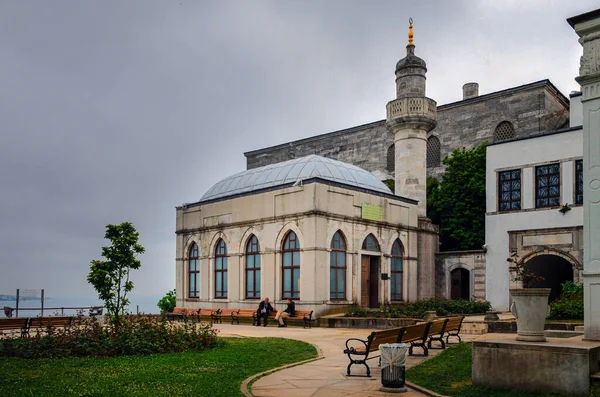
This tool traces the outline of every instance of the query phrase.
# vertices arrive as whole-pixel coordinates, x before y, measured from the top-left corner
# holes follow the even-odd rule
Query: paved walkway
[[[348,359],[343,353],[347,338],[356,337],[364,340],[370,331],[365,329],[327,328],[304,329],[299,327],[277,328],[276,324],[271,324],[267,327],[258,327],[247,325],[215,324],[214,328],[219,329],[219,336],[253,337],[280,337],[300,340],[316,345],[320,350],[324,358],[305,364],[278,371],[258,379],[252,386],[252,394],[257,397],[327,397],[350,396],[360,397],[375,396],[389,396],[389,393],[380,392],[381,382],[381,372],[377,359],[369,360],[372,378],[345,376]],[[421,362],[426,358],[414,356],[407,356],[407,369]],[[366,374],[366,369],[361,365],[353,365],[352,374]],[[423,394],[413,390],[401,395],[406,397],[425,396]],[[479,336],[473,335],[460,335],[465,340],[473,340]],[[441,350],[432,350],[429,357],[439,354]],[[422,350],[415,347],[415,352]]]

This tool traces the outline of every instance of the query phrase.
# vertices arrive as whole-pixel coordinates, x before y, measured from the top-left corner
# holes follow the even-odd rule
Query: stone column
[[[600,194],[600,9],[567,19],[580,38],[579,42],[583,47],[583,56],[581,57],[579,75],[576,79],[583,89],[582,103],[583,107],[583,159],[584,169],[583,173],[584,183],[584,264],[583,271],[584,297],[584,311],[585,339],[600,341]]]

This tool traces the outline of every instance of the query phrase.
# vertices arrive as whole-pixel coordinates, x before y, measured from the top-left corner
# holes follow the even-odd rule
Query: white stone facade
[[[583,157],[583,139],[581,127],[573,127],[567,131],[487,146],[486,177],[486,243],[487,247],[486,262],[486,294],[494,309],[507,310],[509,306],[509,287],[517,287],[510,274],[507,260],[513,248],[525,262],[538,254],[546,254],[560,256],[569,261],[573,267],[573,279],[577,281],[581,270],[581,261],[577,254],[573,256],[573,247],[578,246],[578,232],[583,224],[583,205],[575,205],[575,162]],[[547,208],[536,208],[536,167],[550,164],[560,164],[560,205],[568,204],[572,209],[564,214],[559,212],[560,206],[554,206]],[[512,211],[500,211],[499,204],[498,180],[500,171],[521,170],[521,209]]]
[[[287,187],[204,203],[177,207],[177,245],[176,274],[177,306],[199,308],[256,308],[260,299],[247,299],[245,291],[245,251],[248,240],[253,234],[259,239],[261,260],[261,298],[269,297],[277,305],[282,306],[282,243],[289,230],[297,234],[300,245],[300,298],[297,302],[297,309],[314,309],[316,315],[345,307],[355,302],[367,306],[361,294],[364,287],[361,261],[366,257],[376,257],[380,267],[377,272],[390,274],[390,254],[394,240],[399,239],[403,249],[402,300],[415,301],[419,291],[417,262],[419,234],[432,232],[419,230],[417,204],[413,201],[394,196],[354,189],[324,182],[312,182],[298,186]],[[330,297],[330,263],[331,241],[336,231],[341,231],[346,242],[345,299],[332,301]],[[227,245],[228,289],[226,299],[215,298],[215,244],[222,238]],[[198,244],[200,253],[200,280],[199,297],[190,299],[188,282],[189,250],[193,243]],[[390,281],[380,279],[378,283],[377,302],[381,304],[391,302]],[[363,212],[364,202],[381,210],[381,221],[365,219]],[[376,238],[381,252],[362,251],[363,242],[370,233]]]

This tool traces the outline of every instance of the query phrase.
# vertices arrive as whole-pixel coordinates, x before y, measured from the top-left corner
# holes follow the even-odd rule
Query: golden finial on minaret
[[[413,22],[412,18],[409,18],[409,24],[408,41],[408,45],[413,45],[413,29],[412,31],[413,26]]]

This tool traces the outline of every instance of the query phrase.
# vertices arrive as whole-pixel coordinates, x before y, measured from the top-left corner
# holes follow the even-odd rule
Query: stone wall
[[[468,270],[470,275],[470,286],[471,296],[480,299],[485,299],[486,295],[485,288],[486,258],[484,250],[474,250],[470,251],[440,252],[437,254],[436,267],[436,298],[441,299],[450,299],[450,273],[457,268],[462,268]]]
[[[526,137],[546,130],[559,128],[568,120],[569,108],[568,100],[547,80],[537,82],[440,106],[437,108],[438,126],[428,134],[436,136],[440,139],[442,160],[456,148],[464,147],[468,148],[476,146],[485,140],[492,143],[495,128],[501,121],[510,121],[515,129],[516,137]],[[387,151],[393,144],[393,135],[385,128],[385,119],[372,123],[245,153],[248,169],[262,166],[312,154],[316,154],[356,165],[373,173],[382,180],[393,177],[393,171],[389,171],[387,165]],[[443,167],[432,167],[427,170],[429,175],[439,177],[443,172]]]

